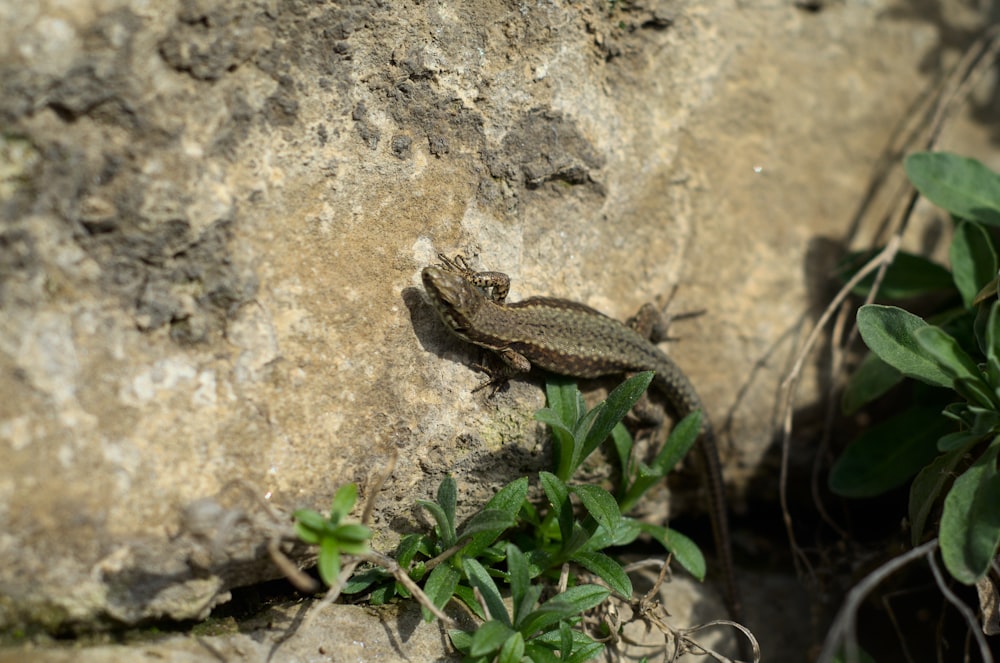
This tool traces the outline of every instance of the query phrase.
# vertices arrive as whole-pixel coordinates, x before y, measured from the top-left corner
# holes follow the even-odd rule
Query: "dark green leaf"
[[[1000,224],[1000,177],[977,160],[945,152],[925,153],[910,154],[903,162],[907,175],[918,191],[936,205],[957,217],[996,226]]]
[[[631,459],[631,452],[633,445],[633,440],[631,435],[623,424],[619,424],[612,429],[611,437],[618,459],[622,475],[622,483],[624,484],[627,477],[631,476],[632,468],[630,465]]]
[[[990,235],[983,227],[973,222],[961,221],[955,229],[950,248],[950,258],[955,283],[962,296],[965,307],[971,309],[978,292],[997,275],[998,267],[997,255]]]
[[[651,467],[640,464],[638,475],[627,489],[620,506],[621,512],[629,512],[641,498],[649,488],[656,484],[685,456],[697,440],[701,430],[701,423],[702,413],[698,410],[684,417],[675,427],[654,460]]]
[[[549,408],[555,412],[566,429],[570,431],[586,410],[583,400],[574,380],[563,376],[549,375],[546,382],[546,395]]]
[[[911,541],[913,546],[918,546],[921,540],[926,523],[943,489],[952,480],[954,469],[966,454],[967,448],[957,448],[941,455],[921,470],[915,478],[911,485],[908,507],[911,530]]]
[[[350,595],[360,593],[365,591],[374,584],[384,581],[391,577],[384,569],[378,568],[370,568],[363,571],[354,573],[344,584],[342,588],[342,593]]]
[[[463,568],[471,585],[478,589],[490,613],[490,619],[498,621],[509,627],[511,622],[499,591],[494,581],[487,571],[477,560],[470,558],[463,558],[462,562]]]
[[[996,396],[985,382],[976,363],[959,345],[956,340],[938,327],[928,326],[914,331],[914,336],[921,347],[931,358],[937,362],[940,370],[952,378],[952,388],[972,403],[985,407],[1000,406]]]
[[[917,341],[914,334],[916,330],[929,327],[926,322],[902,309],[896,307],[876,305],[865,305],[860,308],[857,315],[857,320],[860,333],[867,346],[884,361],[904,374],[932,385],[951,388],[953,380],[939,366],[938,362],[923,349]]]
[[[499,650],[507,640],[516,633],[505,623],[496,620],[492,620],[480,625],[472,637],[469,650],[469,656],[486,656]]]
[[[954,289],[952,274],[942,266],[921,256],[900,251],[886,269],[883,279],[879,285],[879,297],[898,300],[922,296],[932,293]],[[845,282],[872,257],[877,254],[877,250],[852,253],[842,262],[841,279]],[[851,289],[854,294],[863,297],[868,296],[874,283],[877,273],[873,271]]]
[[[616,530],[622,517],[616,501],[613,496],[603,489],[597,486],[586,484],[573,486],[571,489],[579,498],[590,515],[594,517],[597,522],[611,532]]]
[[[841,406],[842,412],[846,415],[854,414],[862,407],[888,392],[892,388],[901,382],[905,378],[900,372],[880,359],[875,353],[869,352],[850,378],[842,396]]]
[[[989,383],[995,387],[1000,387],[1000,302],[993,302],[985,316],[985,322],[982,335],[984,339],[985,352],[987,359],[987,374]]]
[[[866,430],[847,448],[831,469],[828,480],[830,490],[839,495],[855,498],[873,497],[904,483],[937,455],[936,443],[938,438],[951,430],[953,425],[934,410],[918,405]]]
[[[481,620],[486,620],[486,615],[481,605],[475,596],[474,590],[470,587],[461,583],[455,589],[453,595],[457,598]]]
[[[449,638],[451,639],[453,645],[461,653],[468,655],[472,641],[472,633],[454,629],[448,631]]]
[[[440,484],[437,495],[437,502],[440,506],[446,518],[449,531],[453,533],[456,527],[456,522],[455,517],[457,505],[457,487],[454,479],[451,475],[446,475]],[[447,545],[453,545],[453,541]]]
[[[445,563],[437,565],[428,576],[423,589],[435,607],[442,608],[449,602],[461,578],[459,571],[453,565]],[[422,607],[423,620],[428,623],[432,622],[435,618],[432,612],[426,607]]]
[[[475,514],[467,521],[463,527],[459,539],[465,538],[481,532],[500,532],[514,525],[515,519],[511,514],[495,509],[485,509]]]
[[[940,542],[943,561],[953,577],[965,584],[973,584],[987,572],[1000,542],[1000,479],[997,473],[996,462],[1000,447],[1000,438],[996,438],[980,458],[955,481],[945,500],[940,525]]]
[[[675,530],[643,522],[642,529],[663,545],[672,554],[674,559],[689,573],[699,581],[704,581],[706,570],[706,562],[703,554],[696,544],[688,537]]]
[[[653,371],[645,371],[637,374],[624,382],[614,389],[605,401],[605,406],[602,410],[590,429],[586,437],[581,455],[581,460],[589,456],[610,434],[613,428],[624,418],[647,389],[653,378]]]
[[[437,525],[436,529],[438,536],[441,540],[442,550],[451,547],[456,543],[455,534],[452,523],[449,519],[444,510],[437,503],[425,500],[416,500],[417,504],[427,510],[433,517]]]
[[[632,592],[632,585],[630,580],[620,564],[608,556],[598,552],[577,552],[571,559],[599,577],[614,591],[627,600],[631,598]]]
[[[572,504],[569,499],[569,489],[566,484],[553,474],[544,471],[539,473],[539,479],[546,496],[557,515],[557,519],[563,543],[567,544],[572,538],[574,521]]]
[[[553,431],[558,430],[567,435],[572,436],[572,430],[565,425],[556,411],[551,408],[542,408],[535,412],[534,417],[536,420],[550,427]]]
[[[522,634],[515,632],[505,640],[497,658],[497,663],[520,663],[525,651],[525,644]]]
[[[513,624],[517,624],[522,616],[531,610],[537,597],[532,597],[529,591],[530,585],[530,574],[527,560],[519,548],[511,542],[506,545],[506,553],[511,596],[513,605]]]
[[[577,616],[603,602],[611,594],[608,589],[595,585],[583,585],[571,588],[549,600],[538,609],[527,616],[518,630],[528,638],[536,632],[544,630],[562,620]]]

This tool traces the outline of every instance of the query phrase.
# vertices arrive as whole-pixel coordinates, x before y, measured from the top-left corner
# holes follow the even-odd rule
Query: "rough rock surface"
[[[376,546],[388,550],[398,532],[414,527],[413,499],[429,497],[446,472],[457,477],[463,508],[473,508],[508,479],[546,465],[540,430],[530,418],[544,397],[536,382],[517,382],[493,399],[474,393],[476,352],[448,338],[419,293],[419,270],[439,252],[466,252],[478,265],[511,273],[515,297],[546,293],[584,301],[621,319],[678,284],[673,310],[708,309],[704,316],[679,325],[672,353],[689,373],[725,433],[727,472],[737,493],[758,477],[774,484],[770,454],[774,395],[835,256],[815,250],[820,237],[852,242],[872,231],[850,226],[888,136],[971,35],[976,19],[955,2],[925,17],[906,2],[836,3],[811,13],[786,2],[431,2],[391,4],[381,2],[44,0],[36,3],[0,2],[0,216],[0,628],[92,629],[150,619],[201,619],[236,587],[275,576],[264,549],[273,525],[252,494],[287,512],[299,506],[324,507],[338,485],[371,478],[395,451],[400,459],[375,512]]]

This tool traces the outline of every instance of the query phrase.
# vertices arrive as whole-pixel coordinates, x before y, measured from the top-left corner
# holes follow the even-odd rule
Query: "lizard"
[[[652,386],[666,398],[675,415],[683,417],[697,410],[702,410],[701,427],[698,443],[704,466],[713,536],[723,571],[727,608],[734,622],[743,622],[743,609],[733,563],[724,485],[719,454],[712,426],[694,386],[680,368],[646,336],[637,331],[658,311],[650,304],[645,305],[629,326],[581,303],[550,297],[534,297],[513,303],[506,303],[510,280],[503,272],[473,271],[462,255],[451,259],[439,253],[441,264],[424,267],[421,274],[424,287],[433,306],[448,329],[461,339],[496,353],[507,366],[500,376],[502,382],[514,374],[529,372],[533,365],[555,374],[585,379],[646,370],[654,370]],[[497,380],[492,376],[482,387]]]

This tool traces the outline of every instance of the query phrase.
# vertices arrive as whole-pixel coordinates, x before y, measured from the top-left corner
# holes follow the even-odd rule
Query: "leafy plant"
[[[938,504],[942,504],[938,534],[943,559],[950,574],[962,583],[973,584],[986,573],[1000,543],[1000,475],[997,470],[997,457],[1000,452],[1000,304],[996,300],[998,264],[997,251],[987,226],[1000,226],[1000,177],[976,161],[946,153],[922,153],[909,156],[904,164],[908,175],[921,194],[953,215],[956,225],[950,249],[951,272],[918,256],[906,256],[892,265],[885,277],[893,297],[904,298],[934,291],[950,293],[952,302],[926,320],[895,306],[871,305],[861,307],[856,318],[862,338],[872,352],[853,377],[844,395],[844,408],[850,412],[878,397],[907,376],[925,384],[910,409],[866,433],[847,449],[830,472],[830,487],[839,494],[856,497],[876,495],[915,477],[911,485],[909,511],[914,546],[919,543]]]
[[[296,534],[302,541],[319,547],[318,568],[321,579],[328,585],[333,585],[337,582],[341,566],[341,555],[359,555],[368,551],[368,541],[371,537],[371,530],[363,524],[342,522],[352,510],[357,498],[357,486],[353,483],[340,487],[333,498],[329,517],[325,518],[319,513],[310,509],[300,509],[294,512]]]
[[[531,570],[526,556],[511,542],[506,547],[507,573],[513,612],[508,614],[500,591],[487,569],[474,559],[468,558],[463,562],[466,575],[482,597],[490,618],[473,633],[457,630],[449,630],[449,635],[456,648],[466,656],[465,660],[478,663],[495,660],[501,662],[540,661],[583,662],[597,656],[604,646],[573,627],[580,619],[582,614],[602,603],[611,594],[607,588],[589,584],[573,587],[538,605],[544,586],[531,583]]]
[[[529,478],[520,478],[503,487],[484,507],[461,525],[457,518],[457,486],[451,477],[443,478],[434,501],[417,501],[434,521],[434,531],[403,536],[394,558],[406,575],[382,565],[356,573],[341,588],[346,595],[368,592],[370,601],[376,604],[415,594],[411,579],[423,585],[424,616],[429,622],[434,616],[429,607],[441,608],[454,597],[485,621],[472,633],[450,630],[451,642],[471,661],[587,661],[604,648],[577,627],[584,612],[601,604],[614,592],[626,601],[632,597],[632,583],[620,564],[604,551],[633,542],[644,530],[658,540],[697,578],[704,577],[704,557],[692,541],[671,529],[640,523],[623,515],[685,455],[700,432],[700,412],[689,416],[675,427],[663,448],[649,467],[632,457],[632,439],[621,422],[651,382],[653,374],[646,371],[626,381],[589,412],[576,385],[557,378],[546,384],[549,406],[535,414],[553,430],[556,473],[541,472],[538,479],[547,501],[537,506],[528,501]],[[339,573],[339,554],[361,549],[344,544],[340,521],[353,505],[356,490],[351,486],[339,491],[329,520],[307,509],[296,513],[298,533],[303,540],[321,545],[321,576],[330,585]],[[574,473],[610,434],[623,474],[618,498],[598,486],[570,483]],[[581,567],[600,579],[607,587],[579,583],[576,574],[564,576],[570,587],[539,604],[546,589],[568,568]],[[496,578],[508,584],[514,612],[506,612]]]

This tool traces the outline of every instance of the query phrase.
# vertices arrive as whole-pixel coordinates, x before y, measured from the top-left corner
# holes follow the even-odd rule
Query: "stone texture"
[[[201,619],[234,588],[276,575],[263,549],[274,526],[252,494],[286,513],[299,506],[324,507],[339,484],[369,479],[396,452],[400,460],[377,503],[375,545],[388,551],[397,534],[415,526],[413,499],[429,497],[447,472],[457,477],[463,509],[473,509],[509,478],[544,467],[546,456],[531,414],[544,400],[536,382],[517,382],[493,399],[472,392],[478,353],[448,338],[419,293],[419,270],[439,252],[466,252],[481,266],[510,272],[514,298],[545,293],[578,299],[621,318],[678,284],[673,310],[707,309],[705,316],[678,325],[672,354],[690,374],[726,437],[727,472],[739,492],[754,478],[771,487],[772,402],[806,316],[817,307],[832,255],[815,250],[821,237],[859,241],[872,231],[848,229],[888,135],[962,44],[944,40],[935,21],[889,1],[833,5],[813,14],[778,2],[421,3],[398,7],[376,2],[340,3],[91,0],[87,2],[0,3],[0,119],[0,454],[0,626],[85,631],[151,619]],[[953,2],[942,14],[958,26],[974,22]]]

